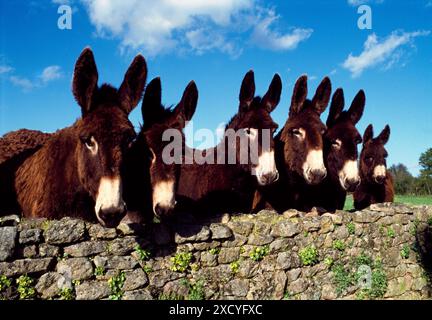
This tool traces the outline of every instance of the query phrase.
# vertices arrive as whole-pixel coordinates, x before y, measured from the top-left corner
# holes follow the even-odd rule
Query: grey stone
[[[0,217],[0,227],[7,226],[16,226],[19,222],[20,224],[20,219],[18,215],[8,215],[6,216]]]
[[[55,257],[59,255],[60,254],[60,250],[59,247],[53,245],[45,244],[45,243],[39,245],[39,256],[42,257]]]
[[[301,227],[297,222],[297,224],[286,221],[281,221],[273,226],[271,233],[272,236],[277,237],[292,237],[301,232]]]
[[[233,234],[231,229],[224,225],[220,224],[211,224],[210,226],[211,234],[211,238],[214,240],[218,240],[227,239],[231,238]]]
[[[220,251],[219,255],[218,253],[218,262],[222,264],[229,263],[233,262],[239,259],[240,252],[240,248],[222,248]]]
[[[277,259],[277,264],[279,268],[284,269],[289,269],[291,266],[291,254],[287,252],[282,252],[278,254]]]
[[[201,255],[201,263],[204,267],[215,266],[218,264],[217,260],[218,256],[217,254],[213,254],[209,252],[202,252]]]
[[[144,243],[140,243],[136,237],[131,236],[127,236],[127,237],[115,239],[108,243],[106,252],[103,254],[106,255],[123,256],[128,254],[135,250],[135,247],[138,245],[142,247],[146,245]]]
[[[54,260],[53,258],[45,258],[41,259],[24,259],[16,260],[12,262],[0,262],[0,274],[8,277],[13,276],[17,276],[25,274],[29,274],[48,271]]]
[[[248,244],[250,245],[261,246],[266,245],[272,242],[275,239],[271,236],[269,235],[261,235],[259,234],[253,233],[249,236],[248,240]]]
[[[206,241],[210,239],[210,230],[207,226],[189,225],[179,225],[181,226],[177,226],[174,238],[175,243],[181,244],[183,243],[199,241]]]
[[[145,287],[148,283],[149,281],[147,276],[145,272],[141,269],[137,269],[132,271],[126,272],[125,273],[126,280],[125,281],[122,290],[127,291],[129,291],[139,289]]]
[[[251,278],[255,276],[258,273],[259,269],[259,264],[256,263],[250,260],[244,260],[246,261],[241,261],[240,264],[238,274],[239,277],[244,278]]]
[[[89,279],[93,277],[93,266],[90,260],[86,258],[70,258],[58,262],[57,267],[57,272],[65,277],[69,277],[73,280],[79,280],[77,281],[85,280]]]
[[[129,291],[125,292],[122,298],[122,300],[153,300],[153,298],[149,290],[145,289],[138,289],[140,290]]]
[[[304,292],[307,289],[308,285],[306,280],[300,278],[290,283],[289,282],[288,288],[289,292],[294,295],[297,294]]]
[[[233,239],[231,240],[227,240],[222,243],[222,247],[240,247],[246,243],[248,239],[247,237],[239,234],[234,234]]]
[[[49,272],[44,274],[39,278],[39,279],[35,287],[36,291],[40,294],[43,299],[47,299],[52,298],[59,294],[62,289],[61,283],[62,283],[61,279],[65,277],[55,272]]]
[[[25,258],[33,258],[37,257],[38,253],[37,252],[37,247],[35,245],[31,245],[29,246],[25,246],[22,250],[22,256]]]
[[[73,257],[86,257],[98,254],[106,251],[108,247],[108,243],[104,241],[86,241],[88,242],[83,242],[68,246],[64,248],[64,252],[69,255]]]
[[[58,221],[50,221],[48,227],[44,233],[44,237],[47,244],[65,244],[77,242],[83,240],[85,235],[85,223],[79,220],[68,218],[64,218]]]
[[[92,281],[88,282],[84,282],[75,287],[76,293],[76,300],[96,300],[108,297],[110,295],[111,291],[107,282],[106,281],[100,282],[102,281]]]
[[[94,258],[94,262],[97,268],[98,267],[102,267],[106,269],[128,270],[133,269],[138,265],[138,261],[133,258],[130,256],[117,256],[107,257],[97,256]]]
[[[31,229],[27,230],[24,230],[20,232],[19,237],[19,243],[22,244],[31,244],[38,243],[40,242],[41,234],[41,230],[39,229]]]
[[[149,276],[150,284],[155,287],[158,288],[162,288],[167,282],[171,281],[176,280],[182,277],[182,274],[168,270],[164,269],[166,270],[161,270],[150,273]]]
[[[117,235],[116,229],[114,228],[105,228],[99,224],[92,224],[89,229],[89,234],[92,239],[101,240],[107,240],[114,239]]]
[[[224,287],[224,292],[226,295],[238,297],[245,297],[247,294],[249,290],[249,283],[247,280],[241,279],[234,279],[226,284]]]
[[[282,239],[277,239],[272,242],[269,247],[269,252],[272,253],[277,253],[281,251],[287,251],[293,248],[295,244],[295,241],[292,239],[288,239],[284,238]]]
[[[13,256],[15,247],[17,232],[17,228],[15,227],[3,227],[1,228],[0,229],[0,261],[5,261]]]
[[[246,237],[250,234],[254,226],[255,225],[251,222],[243,221],[230,221],[232,222],[228,223],[228,227],[235,233],[242,235]]]
[[[293,282],[299,278],[302,272],[302,269],[300,268],[296,268],[298,269],[292,269],[288,271],[287,270],[286,276],[287,274],[287,278],[290,283]]]

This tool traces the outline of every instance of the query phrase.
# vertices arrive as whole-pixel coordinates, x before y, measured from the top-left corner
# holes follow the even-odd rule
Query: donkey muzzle
[[[123,204],[123,205],[117,208],[102,209],[98,212],[97,216],[99,221],[101,225],[107,228],[114,228],[118,226],[123,218],[125,217],[127,212],[126,205]]]

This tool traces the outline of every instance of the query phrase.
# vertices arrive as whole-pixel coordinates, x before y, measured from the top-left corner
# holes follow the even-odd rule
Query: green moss
[[[209,250],[209,253],[214,255],[218,255],[220,252],[220,248],[213,248]]]
[[[99,266],[95,268],[94,275],[97,276],[101,276],[105,275],[106,271],[104,267],[100,266]]]
[[[308,266],[317,264],[319,262],[318,255],[318,250],[312,245],[304,248],[299,251],[299,256],[304,266]]]
[[[73,289],[71,288],[64,288],[60,290],[59,295],[60,299],[63,300],[74,300],[75,298],[75,294]]]
[[[389,227],[387,229],[387,236],[390,238],[395,238],[395,230],[394,232],[393,228]]]
[[[204,286],[204,281],[200,280],[194,283],[192,283],[188,280],[186,279],[182,279],[180,283],[188,288],[188,295],[186,296],[186,300],[203,300],[205,299]]]
[[[184,297],[178,294],[172,293],[162,293],[158,296],[158,300],[184,300]]]
[[[326,257],[324,260],[325,265],[330,268],[331,267],[332,267],[334,263],[334,259],[330,257]]]
[[[3,275],[1,275],[0,278],[0,293],[4,291],[10,287],[12,283],[12,280],[11,280],[7,277]]]

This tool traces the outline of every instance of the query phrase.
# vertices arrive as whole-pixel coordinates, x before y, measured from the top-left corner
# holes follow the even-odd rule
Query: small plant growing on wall
[[[150,258],[151,254],[150,251],[143,249],[140,245],[136,245],[134,249],[137,254],[139,259],[142,261],[146,261]]]
[[[249,255],[252,261],[261,261],[269,252],[269,247],[267,246],[263,247],[258,247],[252,250]]]
[[[16,281],[16,282],[18,286],[17,290],[19,294],[19,298],[23,300],[24,299],[31,299],[35,297],[36,296],[36,292],[33,285],[34,281],[33,279],[26,275],[21,275]]]
[[[120,272],[119,272],[114,276],[108,280],[108,284],[109,284],[111,291],[111,295],[108,297],[112,300],[120,300],[122,297],[124,293],[122,289],[125,281],[126,281],[126,277],[124,272],[122,271]]]
[[[309,266],[317,264],[319,262],[318,255],[318,250],[312,245],[311,245],[304,248],[299,251],[299,256],[304,266]]]
[[[189,268],[192,258],[192,253],[188,252],[180,252],[170,259],[171,263],[172,263],[171,270],[177,272],[184,272]]]

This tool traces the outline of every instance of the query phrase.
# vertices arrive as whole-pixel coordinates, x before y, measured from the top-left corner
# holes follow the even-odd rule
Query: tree
[[[408,170],[408,168],[404,164],[398,163],[400,164],[393,165],[388,169],[393,176],[394,180],[394,186],[396,194],[400,194],[404,195],[407,194],[411,194],[415,192],[414,186],[415,182],[415,179]]]
[[[430,148],[420,155],[419,164],[421,166],[420,175],[423,177],[432,178],[432,148]]]

